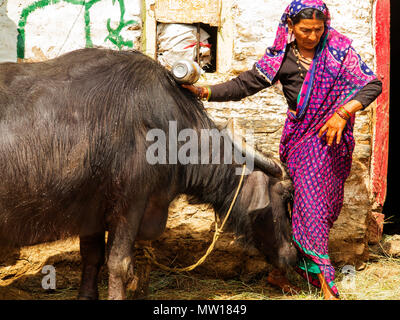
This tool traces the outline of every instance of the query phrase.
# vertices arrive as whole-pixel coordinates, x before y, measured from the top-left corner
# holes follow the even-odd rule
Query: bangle
[[[207,86],[208,94],[206,100],[206,101],[210,101],[209,100],[211,96],[211,90],[210,86]]]
[[[208,101],[211,95],[211,91],[209,86],[205,87],[202,87],[201,99],[204,101]]]
[[[341,107],[341,110],[350,118],[351,118],[351,114],[343,107]]]
[[[350,117],[346,114],[343,112],[342,108],[339,108],[336,112],[341,118],[347,121],[348,121]]]

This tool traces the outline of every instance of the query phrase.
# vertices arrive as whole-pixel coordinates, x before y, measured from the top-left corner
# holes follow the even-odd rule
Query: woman
[[[329,232],[342,207],[343,201],[344,184],[350,172],[354,146],[353,129],[356,112],[363,109],[376,99],[381,91],[382,84],[360,58],[351,45],[351,40],[331,28],[329,10],[322,0],[295,0],[288,6],[281,19],[274,44],[252,68],[230,81],[209,87],[183,86],[207,101],[236,101],[253,94],[280,81],[289,107],[280,145],[280,160],[286,164],[295,188],[292,221],[294,243],[302,256],[296,270],[315,286],[322,288],[325,299],[337,299],[339,294],[334,282],[335,271],[329,259],[328,250]]]

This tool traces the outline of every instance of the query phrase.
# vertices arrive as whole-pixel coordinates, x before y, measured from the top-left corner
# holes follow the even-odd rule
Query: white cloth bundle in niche
[[[160,24],[157,26],[158,42],[158,59],[161,64],[170,70],[177,60],[184,58],[191,60],[196,60],[197,54],[196,50],[197,36],[197,27],[192,25],[184,24]],[[209,43],[207,39],[211,36],[207,32],[200,28],[200,66],[203,67],[211,63],[211,51]]]

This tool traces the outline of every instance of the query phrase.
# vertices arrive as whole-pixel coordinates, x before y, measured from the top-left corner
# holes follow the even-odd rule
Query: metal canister
[[[186,59],[181,59],[177,61],[173,64],[172,70],[172,74],[174,78],[178,83],[185,84],[192,84],[196,83],[199,79],[201,74],[201,69],[199,65],[194,61]]]

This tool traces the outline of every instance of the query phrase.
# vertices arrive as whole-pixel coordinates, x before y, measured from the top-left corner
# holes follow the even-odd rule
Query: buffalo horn
[[[233,122],[231,118],[226,124],[224,128],[228,137],[231,141],[235,149],[237,149],[242,155],[248,157],[246,158],[252,157],[255,165],[266,173],[271,175],[277,178],[281,178],[283,174],[282,167],[275,161],[271,158],[267,157],[245,143],[245,139],[240,135],[234,132]]]

